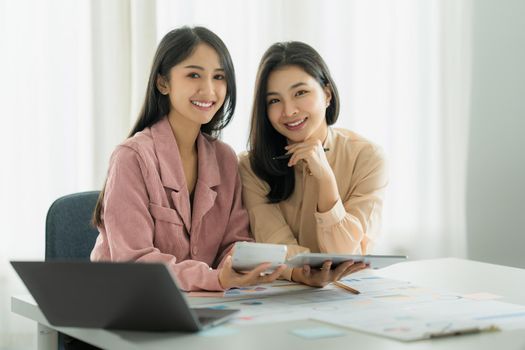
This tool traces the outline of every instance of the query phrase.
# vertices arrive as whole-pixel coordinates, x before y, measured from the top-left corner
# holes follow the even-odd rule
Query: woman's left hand
[[[318,180],[325,179],[329,177],[333,177],[333,172],[326,157],[325,152],[321,143],[319,140],[305,140],[304,142],[291,144],[285,147],[288,154],[291,154],[291,158],[289,159],[288,166],[294,166],[298,164],[298,162],[303,161],[307,163],[307,171]]]

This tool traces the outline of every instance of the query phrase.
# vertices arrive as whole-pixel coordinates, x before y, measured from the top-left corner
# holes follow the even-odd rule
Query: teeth
[[[195,101],[191,101],[191,103],[197,106],[205,108],[211,107],[213,103],[211,102],[203,102]]]
[[[303,119],[298,121],[297,122],[291,123],[286,124],[289,126],[292,126],[293,127],[298,125],[304,122],[305,119]]]

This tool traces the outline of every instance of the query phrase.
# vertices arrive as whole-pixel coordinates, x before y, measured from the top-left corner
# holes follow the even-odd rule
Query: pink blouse
[[[241,200],[241,185],[236,155],[229,146],[218,140],[212,140],[202,133],[197,137],[198,159],[198,176],[194,191],[192,208],[177,144],[167,117],[159,122],[128,139],[115,150],[111,157],[103,204],[103,224],[99,227],[99,235],[91,255],[91,261],[116,261],[161,262],[167,264],[182,290],[223,290],[218,279],[218,269],[236,241],[249,241],[249,219]]]

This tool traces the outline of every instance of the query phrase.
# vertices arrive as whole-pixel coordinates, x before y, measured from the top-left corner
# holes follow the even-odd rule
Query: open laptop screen
[[[183,294],[164,264],[146,263],[132,263],[55,261],[47,262],[13,261],[11,263],[23,281],[49,322],[56,326],[84,327],[149,331],[197,331],[203,328],[195,311],[190,308]],[[214,310],[207,313],[207,323],[216,324],[239,310]]]

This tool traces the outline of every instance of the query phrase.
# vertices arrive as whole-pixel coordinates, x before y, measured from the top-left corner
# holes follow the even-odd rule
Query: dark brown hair
[[[236,94],[235,73],[230,54],[222,40],[211,31],[203,27],[189,27],[185,26],[171,31],[165,35],[159,44],[155,54],[146,90],[145,99],[137,120],[128,137],[132,136],[156,123],[169,113],[170,107],[169,96],[161,94],[157,87],[157,79],[159,75],[168,80],[171,68],[190,56],[199,44],[203,43],[208,45],[216,51],[223,69],[227,86],[224,103],[209,122],[201,126],[201,131],[215,138],[219,137],[222,129],[229,124],[233,116],[236,103]],[[92,222],[94,226],[103,225],[102,211],[105,186],[99,196],[93,216]]]
[[[286,137],[277,132],[271,124],[267,114],[267,88],[269,75],[276,69],[286,66],[296,66],[302,69],[311,76],[323,87],[328,87],[331,91],[332,98],[330,104],[327,108],[325,117],[328,125],[334,124],[338,118],[339,110],[339,98],[337,89],[326,64],[317,51],[310,46],[301,42],[294,41],[276,43],[269,47],[262,57],[258,70],[256,79],[249,140],[249,157],[252,168],[256,175],[268,183],[270,190],[267,196],[270,203],[275,203],[288,199],[293,192],[295,185],[295,179],[293,167],[287,167],[287,160],[281,161],[273,160],[272,157],[282,154],[287,142]]]

